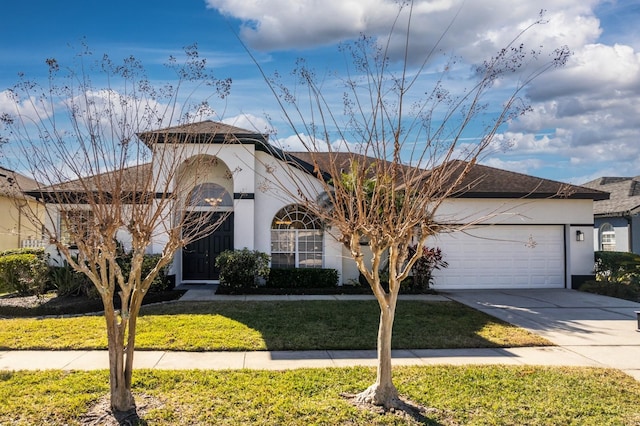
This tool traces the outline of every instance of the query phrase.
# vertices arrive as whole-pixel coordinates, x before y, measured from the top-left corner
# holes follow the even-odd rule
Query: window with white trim
[[[322,224],[319,219],[309,212],[304,207],[297,205],[289,205],[280,210],[274,217],[271,228],[271,268],[321,268],[323,264],[323,233]]]
[[[76,246],[76,240],[86,240],[92,231],[91,230],[92,227],[96,226],[95,223],[93,211],[86,209],[72,209],[60,211],[60,222],[59,226],[60,232],[60,241],[64,244],[72,247]]]
[[[616,240],[615,231],[613,227],[610,223],[604,223],[600,228],[600,249],[603,251],[616,251]]]

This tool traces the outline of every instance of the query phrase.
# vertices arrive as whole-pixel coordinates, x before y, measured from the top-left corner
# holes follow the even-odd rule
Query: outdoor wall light
[[[576,241],[584,241],[584,234],[581,230],[577,230],[576,233]]]

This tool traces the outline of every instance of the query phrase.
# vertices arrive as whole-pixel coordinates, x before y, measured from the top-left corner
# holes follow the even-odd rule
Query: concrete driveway
[[[549,290],[493,290],[451,291],[444,294],[452,299],[510,323],[527,329],[546,338],[556,344],[604,366],[622,370],[640,380],[640,334],[637,330],[638,326],[637,316],[634,311],[640,311],[640,304],[619,299],[565,289],[551,289]]]

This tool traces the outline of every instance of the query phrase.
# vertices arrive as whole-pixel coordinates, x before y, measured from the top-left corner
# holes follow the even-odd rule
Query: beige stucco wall
[[[33,240],[40,240],[42,237],[40,226],[34,225],[29,219],[31,211],[35,213],[41,222],[43,215],[43,207],[34,200],[16,200],[7,196],[0,196],[0,251],[4,250],[20,248],[22,240],[32,239]]]

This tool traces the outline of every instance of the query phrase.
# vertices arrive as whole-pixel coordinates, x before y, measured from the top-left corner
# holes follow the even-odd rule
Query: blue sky
[[[0,29],[0,113],[3,108],[2,90],[16,83],[19,71],[31,78],[42,78],[46,70],[44,59],[54,57],[63,60],[73,54],[68,45],[76,46],[84,38],[92,51],[118,58],[133,55],[141,59],[157,78],[162,78],[160,65],[171,55],[179,55],[184,46],[197,43],[201,55],[207,58],[217,76],[233,78],[232,94],[224,104],[214,105],[221,117],[242,126],[245,115],[260,125],[265,114],[275,118],[279,138],[292,137],[291,131],[278,120],[278,108],[256,68],[233,33],[238,33],[268,70],[290,71],[297,57],[304,57],[321,72],[329,72],[341,59],[335,44],[364,32],[373,36],[385,33],[392,16],[393,0],[184,0],[180,1],[114,0],[103,2],[91,0],[36,0],[7,2],[3,6],[3,23]],[[457,54],[467,66],[491,55],[544,9],[549,22],[530,35],[529,42],[546,46],[568,45],[574,53],[565,68],[547,74],[532,85],[530,90],[533,112],[511,124],[499,137],[510,142],[510,149],[493,154],[484,160],[485,164],[566,182],[579,183],[601,176],[640,176],[640,1],[544,0],[533,2],[526,0],[415,0],[415,40],[434,40],[457,12],[459,16],[440,47]]]

